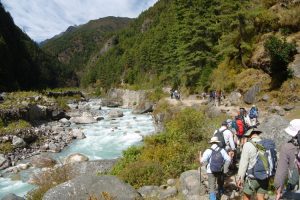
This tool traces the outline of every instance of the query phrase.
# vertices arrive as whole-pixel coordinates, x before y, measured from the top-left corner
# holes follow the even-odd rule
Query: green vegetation
[[[289,75],[290,75],[288,68],[288,64],[293,60],[293,57],[296,53],[297,52],[295,44],[288,43],[279,39],[274,36],[272,36],[266,41],[265,45],[265,49],[266,48],[271,58],[271,64],[270,69],[272,80],[271,85],[273,89],[279,88],[282,84],[283,82],[287,80]]]
[[[5,124],[0,118],[0,136],[3,135],[7,134],[11,134],[14,133],[15,130],[19,129],[23,129],[30,128],[31,126],[31,124],[26,121],[22,120],[21,120],[10,122],[6,125]]]
[[[44,51],[56,57],[64,64],[65,64],[68,71],[75,72],[78,76],[80,73],[91,57],[92,61],[102,54],[101,50],[109,38],[112,38],[113,33],[124,28],[133,20],[128,18],[112,17],[106,17],[96,20],[92,20],[86,24],[80,26],[70,27],[63,33],[50,39],[45,41],[41,46]],[[112,39],[111,46],[118,42],[116,39]],[[73,77],[73,81],[77,82],[77,76]]]
[[[281,30],[289,33],[298,32],[299,17],[294,15],[300,6],[287,4],[287,7],[276,10],[269,8],[278,2],[267,0],[252,1],[214,0],[179,0],[175,1],[165,0],[160,0],[151,8],[143,13],[133,22],[129,28],[117,34],[118,44],[93,62],[89,62],[81,81],[83,86],[96,83],[102,88],[110,88],[124,83],[137,86],[139,88],[153,88],[166,85],[193,93],[201,90],[218,89],[229,91],[235,89],[235,76],[251,66],[251,56],[260,39],[264,34]]]
[[[43,196],[49,189],[69,180],[74,177],[74,175],[71,170],[70,166],[64,166],[55,169],[46,171],[39,174],[33,177],[33,179],[38,188],[34,190],[29,192],[26,197],[26,199],[31,200],[41,200]]]
[[[4,143],[0,143],[0,153],[3,154],[9,153],[13,151],[13,149],[14,149],[12,144],[10,143],[12,142],[6,142]],[[1,130],[0,132],[1,134]]]
[[[118,176],[130,184],[137,188],[146,185],[158,185],[170,177],[177,177],[185,170],[197,168],[198,164],[197,158],[199,150],[205,148],[212,132],[220,123],[221,119],[209,119],[201,112],[196,111],[192,109],[185,109],[173,115],[173,117],[166,122],[166,131],[162,133],[144,138],[144,146],[134,146],[123,152],[123,157],[117,164],[112,171],[113,174]]]

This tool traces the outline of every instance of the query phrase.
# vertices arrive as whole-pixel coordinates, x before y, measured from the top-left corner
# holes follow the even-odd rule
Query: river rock
[[[1,166],[5,163],[6,159],[4,155],[5,154],[0,154],[0,166]]]
[[[81,162],[75,162],[70,164],[72,171],[74,174],[79,175],[87,174],[94,175],[100,173],[105,173],[112,169],[112,168],[117,161],[117,159],[108,160],[102,159],[104,160],[97,160]]]
[[[61,150],[60,146],[56,143],[52,142],[50,142],[49,145],[49,151],[56,153],[60,152]]]
[[[289,140],[290,140],[291,136],[290,136],[286,133],[285,133],[284,129],[289,125],[289,121],[278,115],[273,115],[275,114],[267,116],[258,128],[263,132],[261,135],[261,137],[271,139],[275,141],[278,150],[280,149],[281,145]]]
[[[52,158],[48,156],[44,155],[37,155],[33,157],[32,157],[30,161],[33,166],[34,167],[41,168],[50,167],[54,166],[57,162]]]
[[[30,166],[30,164],[28,163],[20,163],[22,164],[18,164],[17,167],[16,165],[17,169],[21,170],[25,170],[29,168]]]
[[[25,141],[21,138],[16,136],[14,136],[12,141],[12,145],[15,147],[21,147],[19,148],[24,147],[27,145]]]
[[[108,114],[109,118],[114,118],[123,117],[124,115],[122,111],[118,110],[111,110]]]
[[[140,104],[133,109],[132,113],[135,114],[142,114],[150,112],[154,111],[153,110],[153,103],[149,102],[144,102]]]
[[[25,199],[16,195],[12,193],[10,193],[8,194],[1,198],[3,199],[0,200],[25,200]]]
[[[68,156],[65,160],[64,164],[69,164],[73,163],[78,162],[88,161],[89,159],[88,157],[84,155],[79,153],[74,153],[76,154],[72,154]]]
[[[205,187],[202,183],[200,185],[200,180],[199,178],[200,176],[198,171],[196,170],[190,170],[185,172],[180,175],[180,190],[184,197],[184,199],[201,199],[201,195],[202,197],[205,193],[206,192]]]
[[[38,105],[33,104],[35,105],[30,104],[28,107],[29,116],[29,120],[31,121],[40,120],[46,120],[47,118],[47,108],[46,106]]]
[[[81,117],[73,117],[69,120],[72,122],[78,124],[83,124],[96,123],[97,121],[98,120],[94,119],[92,115],[86,112],[84,112]]]
[[[245,93],[244,98],[244,102],[248,104],[253,104],[256,100],[256,96],[260,91],[260,84],[257,84],[253,86]]]
[[[63,118],[59,120],[60,123],[66,126],[70,126],[71,124],[71,123],[68,119],[64,118]]]
[[[73,129],[71,132],[72,136],[77,139],[82,139],[86,138],[86,137],[82,130],[78,129]]]
[[[176,180],[174,179],[168,179],[167,181],[167,185],[170,186],[175,186],[176,182]]]
[[[142,198],[140,194],[129,185],[121,181],[117,178],[113,176],[109,176],[107,175],[103,176],[87,175],[82,175],[48,190],[42,199],[45,200],[51,200],[56,199],[63,200],[67,200],[71,199],[76,200],[83,200],[88,199],[90,194],[96,194],[100,195],[104,193],[108,195],[111,199],[120,200],[141,200]],[[102,198],[101,196],[97,196],[97,198]]]

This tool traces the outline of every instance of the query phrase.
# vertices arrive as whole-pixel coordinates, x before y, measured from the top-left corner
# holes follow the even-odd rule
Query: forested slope
[[[95,60],[90,61],[82,79],[82,85],[94,84],[106,88],[123,83],[132,84],[150,88],[161,85],[168,85],[174,87],[185,88],[191,92],[212,88],[230,90],[235,87],[235,81],[231,79],[244,70],[250,68],[262,69],[266,73],[272,76],[282,70],[286,71],[285,66],[279,66],[277,71],[272,71],[270,61],[265,65],[258,64],[254,65],[250,59],[258,45],[265,45],[262,41],[266,34],[275,35],[273,42],[280,42],[285,46],[284,38],[299,31],[300,17],[296,14],[300,9],[299,4],[292,1],[250,0],[241,1],[229,0],[160,0],[152,7],[140,15],[129,28],[116,35],[117,45],[104,55]],[[295,52],[295,47],[291,46],[286,52],[286,61],[290,62]],[[282,80],[274,80],[280,85],[287,77]],[[223,79],[220,81],[215,83],[215,79]],[[270,48],[276,47],[270,44]]]
[[[38,89],[49,87],[55,87],[64,85],[65,76],[61,64],[53,57],[47,55],[39,49],[38,45],[34,42],[14,24],[13,20],[9,13],[5,11],[1,3],[0,4],[0,92],[5,91],[17,90]]]
[[[92,55],[98,57],[103,54],[105,48],[105,44],[112,36],[112,34],[128,26],[132,19],[128,18],[114,17],[106,17],[95,20],[92,20],[86,24],[78,26],[71,26],[64,32],[52,38],[45,41],[41,44],[41,48],[46,52],[58,58],[60,62],[66,65],[67,69],[71,71],[75,72],[79,74],[86,65],[88,61]]]

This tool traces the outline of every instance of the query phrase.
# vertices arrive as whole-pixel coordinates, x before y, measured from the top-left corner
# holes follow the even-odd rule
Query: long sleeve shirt
[[[218,148],[217,144],[213,144],[211,147],[211,149],[206,149],[203,154],[200,161],[202,163],[200,164],[207,163],[208,163],[207,168],[207,173],[212,173],[210,167],[210,160],[212,153],[212,149],[216,151],[219,150],[219,146]],[[220,151],[224,159],[227,164],[231,162],[231,158],[230,157],[224,149],[223,149]]]
[[[226,145],[226,150],[234,150],[236,149],[233,136],[233,134],[229,129],[228,130],[226,126],[222,126],[219,130],[221,133],[224,129],[225,131],[224,130],[223,135]],[[217,129],[214,133],[214,136],[217,132]]]
[[[279,159],[275,176],[274,183],[276,189],[280,188],[278,187],[283,187],[284,184],[286,179],[287,179],[289,170],[295,169],[295,163],[294,163],[296,156],[295,154],[298,152],[298,149],[294,144],[290,143],[286,143],[282,145],[279,156]]]
[[[250,142],[246,142],[243,146],[240,162],[239,164],[238,177],[240,180],[244,180],[247,170],[253,168],[256,162],[256,158],[258,153],[256,147]],[[262,141],[260,140],[262,139],[258,136],[253,136],[255,137],[251,138],[251,141],[256,142]]]

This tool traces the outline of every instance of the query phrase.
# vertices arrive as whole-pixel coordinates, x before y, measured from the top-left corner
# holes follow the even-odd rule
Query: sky
[[[18,26],[31,37],[34,41],[39,42],[52,37],[66,30],[70,26],[84,24],[93,19],[96,19],[108,16],[126,17],[135,18],[143,11],[155,4],[158,0],[0,0],[6,9],[12,16],[16,25]]]

